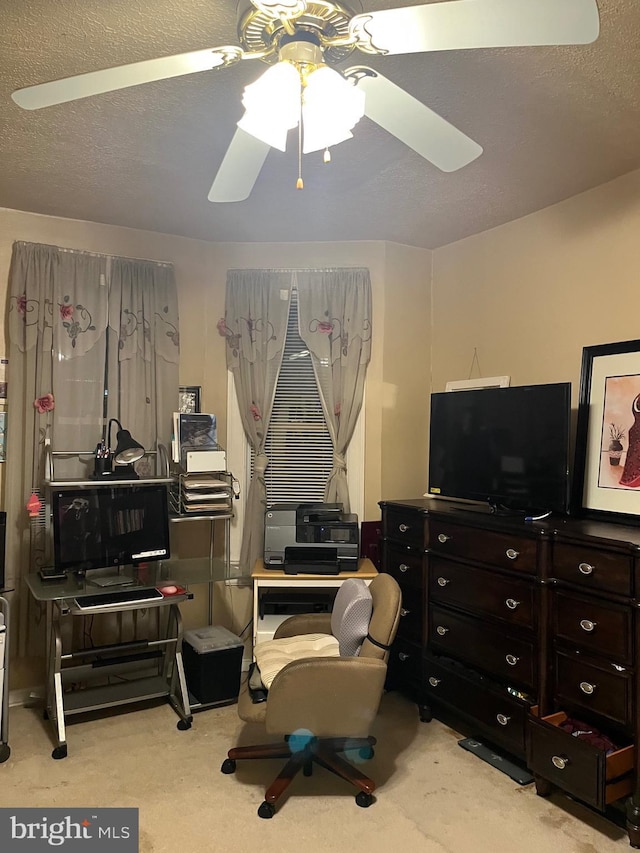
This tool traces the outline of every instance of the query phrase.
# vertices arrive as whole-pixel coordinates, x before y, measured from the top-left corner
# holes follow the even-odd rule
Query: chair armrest
[[[307,658],[295,661],[282,668],[269,688],[265,723],[268,733],[286,735],[301,729],[309,730],[317,737],[366,737],[376,716],[384,687],[387,667],[385,662],[374,658],[336,657],[332,658]]]
[[[289,617],[279,625],[274,634],[274,639],[276,639],[314,633],[331,635],[331,613],[311,613],[309,614],[300,614]]]

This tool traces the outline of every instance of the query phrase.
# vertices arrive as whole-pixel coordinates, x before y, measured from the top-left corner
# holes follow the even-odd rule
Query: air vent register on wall
[[[531,516],[550,512],[567,513],[569,506],[569,440],[571,387],[570,382],[502,388],[492,388],[432,394],[429,469],[429,494],[487,503],[493,511],[521,511]]]

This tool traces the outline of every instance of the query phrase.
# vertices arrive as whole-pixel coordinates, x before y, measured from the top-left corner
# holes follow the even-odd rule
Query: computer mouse
[[[168,585],[160,588],[161,592],[166,595],[170,595],[174,594],[178,592],[178,587],[174,585]]]

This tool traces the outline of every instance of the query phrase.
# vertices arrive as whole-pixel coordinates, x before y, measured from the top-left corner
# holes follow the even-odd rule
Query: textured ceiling
[[[241,91],[266,68],[256,61],[132,88],[33,112],[22,111],[9,97],[13,89],[91,70],[225,44],[237,44],[235,1],[223,0],[1,0],[0,5],[0,207],[157,231],[217,242],[387,240],[431,249],[515,219],[640,167],[640,5],[637,0],[599,0],[602,33],[594,44],[580,47],[507,48],[377,57],[356,53],[343,65],[367,64],[410,92],[483,146],[481,157],[458,172],[443,174],[365,118],[355,127],[353,139],[334,148],[332,164],[323,165],[319,153],[303,158],[304,191],[296,191],[297,155],[293,143],[285,154],[272,149],[249,200],[225,205],[209,203],[206,195],[242,112]],[[410,5],[412,0],[357,0],[349,5],[357,12]]]

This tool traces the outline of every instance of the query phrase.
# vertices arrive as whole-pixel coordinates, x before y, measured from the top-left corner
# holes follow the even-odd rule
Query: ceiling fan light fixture
[[[303,152],[308,153],[333,146],[352,137],[351,131],[363,115],[365,107],[365,96],[363,92],[332,68],[322,65],[307,75],[303,98],[302,115],[303,119],[304,139]]]
[[[238,127],[265,143],[282,151],[286,149],[287,132],[298,125],[300,114],[300,76],[296,67],[289,62],[282,61],[268,69],[260,78],[245,88],[243,99],[245,113],[238,123]]]

